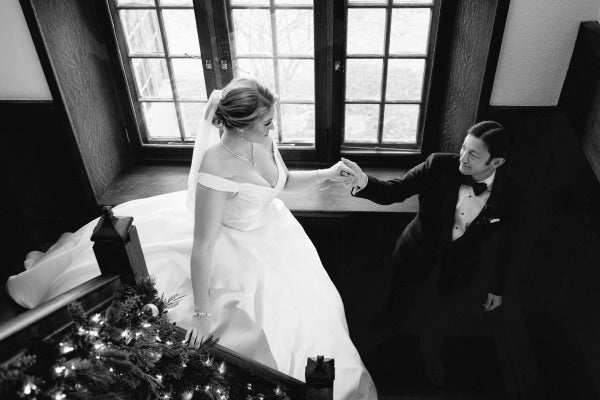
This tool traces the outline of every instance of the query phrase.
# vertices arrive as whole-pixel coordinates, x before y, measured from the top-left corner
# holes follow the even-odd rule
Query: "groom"
[[[356,174],[351,192],[353,196],[368,199],[379,204],[390,204],[403,201],[413,195],[419,194],[419,210],[416,216],[406,227],[398,240],[393,254],[396,268],[394,275],[390,300],[386,306],[389,310],[407,285],[424,281],[435,268],[439,268],[438,273],[437,290],[441,293],[449,293],[468,283],[481,256],[480,251],[485,243],[507,218],[506,179],[500,170],[508,156],[509,142],[505,129],[498,122],[482,121],[469,128],[459,154],[433,153],[422,163],[411,169],[404,177],[386,181],[381,181],[365,174],[357,164],[347,159],[342,159]],[[499,248],[495,254],[486,254],[485,257],[493,257],[495,262],[488,288],[487,299],[483,299],[485,311],[491,311],[502,305],[502,295],[507,275],[507,266],[503,259],[508,250]]]

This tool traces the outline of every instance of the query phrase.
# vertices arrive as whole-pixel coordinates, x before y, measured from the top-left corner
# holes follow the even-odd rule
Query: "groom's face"
[[[490,176],[493,171],[497,166],[496,159],[492,159],[486,144],[480,139],[472,135],[467,135],[462,145],[460,152],[460,158],[459,171],[465,175],[470,175],[476,180],[483,180]]]

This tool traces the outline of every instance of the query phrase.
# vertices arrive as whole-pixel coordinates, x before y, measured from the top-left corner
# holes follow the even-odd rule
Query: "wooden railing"
[[[137,233],[131,217],[121,218],[114,217],[109,207],[104,209],[104,213],[94,231],[92,239],[95,243],[93,247],[100,269],[101,275],[17,316],[11,320],[0,324],[0,363],[5,362],[27,349],[30,342],[35,339],[49,339],[64,332],[73,325],[67,306],[77,300],[88,314],[100,312],[109,306],[122,284],[133,284],[149,276]],[[333,360],[326,360],[321,356],[307,359],[306,383],[278,371],[222,346],[217,344],[210,350],[215,359],[226,362],[232,368],[242,373],[249,382],[255,382],[257,386],[266,386],[279,387],[289,395],[291,399],[333,400]],[[185,330],[178,328],[178,334],[185,338]]]

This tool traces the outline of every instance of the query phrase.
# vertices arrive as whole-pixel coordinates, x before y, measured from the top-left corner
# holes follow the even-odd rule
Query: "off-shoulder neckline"
[[[238,182],[232,179],[223,177],[213,174],[205,172],[200,171],[199,174],[211,176],[233,183],[237,185],[247,185],[259,187],[261,188],[273,190],[277,188],[280,182],[281,176],[281,171],[278,158],[275,153],[275,144],[273,139],[271,145],[272,149],[272,153],[274,161],[276,166],[277,172],[277,178],[274,186],[272,186],[266,178],[259,174],[258,175],[264,180],[267,185],[263,185],[255,183],[247,182]]]

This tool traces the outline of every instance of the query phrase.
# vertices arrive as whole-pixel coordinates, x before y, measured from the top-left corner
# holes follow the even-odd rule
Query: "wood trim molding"
[[[19,0],[37,53],[47,82],[52,96],[54,105],[57,110],[56,114],[64,131],[69,132],[69,146],[73,155],[78,168],[84,171],[84,163],[78,150],[77,144],[73,133],[73,129],[68,116],[65,111],[65,106],[62,95],[49,53],[44,41],[42,32],[37,22],[37,14],[31,0]],[[86,201],[90,206],[95,203],[95,198],[93,189],[89,179],[84,179],[82,183],[86,196]]]
[[[436,47],[436,57],[431,92],[431,96],[435,102],[431,104],[430,114],[425,129],[423,151],[425,155],[436,151],[457,152],[467,129],[475,123],[481,115],[486,114],[492,87],[509,4],[509,0],[443,0],[440,21],[440,28],[445,34],[441,36]]]
[[[494,82],[503,36],[507,18],[510,0],[498,0],[496,4],[495,15],[491,32],[489,39],[489,46],[487,54],[487,61],[485,66],[485,70],[481,86],[476,120],[479,121],[486,114],[488,109]]]
[[[96,206],[96,201],[119,172],[131,162],[125,131],[125,123],[121,110],[103,33],[98,22],[98,16],[93,5],[82,6],[79,0],[58,0],[51,2],[40,0],[20,0],[22,8],[54,100],[56,109],[64,129],[68,134],[71,148],[79,168],[86,176],[85,184],[90,210]]]
[[[597,179],[600,180],[600,23],[595,20],[581,23],[571,61],[559,100],[559,107],[569,122]]]
[[[38,337],[43,339],[63,331],[74,324],[66,307],[74,301],[80,302],[86,311],[92,312],[101,309],[111,302],[121,283],[119,275],[109,276],[104,275],[94,278],[32,309],[22,313],[7,322],[0,324],[0,360],[6,361],[24,349],[31,338]]]

